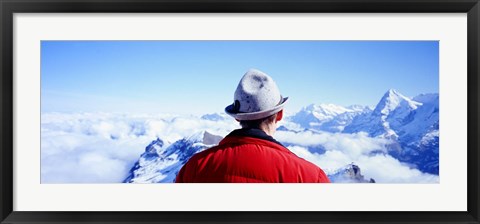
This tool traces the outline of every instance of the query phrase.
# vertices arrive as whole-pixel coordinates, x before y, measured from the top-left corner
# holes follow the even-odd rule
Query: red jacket
[[[185,164],[179,172],[176,178],[177,183],[187,182],[194,183],[282,183],[330,183],[329,179],[319,167],[297,156],[279,143],[269,136],[263,139],[257,136],[244,136],[232,135],[235,131],[220,142],[219,145],[196,154]],[[257,130],[267,136],[264,132]],[[244,129],[238,129],[237,132]]]

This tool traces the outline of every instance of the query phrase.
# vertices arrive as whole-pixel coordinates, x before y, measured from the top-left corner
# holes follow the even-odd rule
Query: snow
[[[129,175],[124,182],[131,183],[173,183],[177,174],[181,168],[188,160],[193,155],[217,144],[221,138],[220,136],[216,136],[206,131],[201,131],[183,139],[177,141],[167,147],[163,147],[163,142],[159,139],[153,141],[150,145],[146,147],[144,154],[142,154],[138,161],[130,171]],[[150,148],[160,148],[159,152],[152,153]],[[209,140],[209,145],[205,144],[204,140]],[[218,140],[217,143],[213,141]]]
[[[412,100],[404,96],[393,89],[390,89],[383,97],[375,109],[376,112],[380,111],[381,114],[386,115],[395,110],[398,108],[415,110],[418,106],[423,105],[420,103]]]
[[[312,104],[303,108],[298,112],[292,116],[287,118],[286,120],[296,124],[303,128],[309,129],[322,130],[332,132],[339,132],[343,130],[345,126],[349,124],[356,115],[370,111],[370,108],[358,105],[354,105],[347,107],[331,104],[320,104],[318,105]]]

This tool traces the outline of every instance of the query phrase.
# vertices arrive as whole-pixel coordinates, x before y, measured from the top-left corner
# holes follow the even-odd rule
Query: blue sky
[[[439,43],[435,41],[41,41],[41,70],[42,112],[103,112],[203,114],[223,111],[224,107],[233,102],[233,94],[240,79],[249,68],[257,68],[273,77],[283,95],[291,97],[285,110],[293,112],[312,103],[332,103],[344,106],[355,104],[374,106],[388,89],[392,88],[407,96],[412,97],[422,93],[431,93],[438,92],[439,82]]]

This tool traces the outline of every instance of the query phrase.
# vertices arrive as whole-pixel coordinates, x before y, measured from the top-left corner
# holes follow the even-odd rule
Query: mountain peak
[[[185,140],[191,143],[202,143],[206,145],[216,145],[224,138],[221,136],[219,136],[211,133],[207,131],[198,131],[188,137],[185,138]]]
[[[414,100],[421,103],[425,104],[436,104],[438,105],[439,98],[439,94],[437,93],[428,93],[424,94],[421,94],[413,98],[413,100]]]
[[[164,146],[164,141],[157,137],[157,139],[152,141],[145,149],[145,153],[148,154],[157,154],[160,149]]]
[[[202,116],[201,115],[201,119],[206,120],[215,121],[219,121],[226,120],[226,118],[225,114],[213,113],[211,114],[206,114]]]
[[[344,167],[339,169],[329,176],[329,177],[332,182],[341,183],[375,183],[375,180],[371,178],[367,179],[361,174],[361,172],[360,167],[352,162],[352,163]]]
[[[398,91],[397,91],[394,89],[389,89],[387,92],[388,94],[393,95],[399,95]]]
[[[333,116],[344,113],[349,111],[350,110],[346,108],[341,106],[329,103],[323,103],[319,104],[311,104],[303,108],[302,110],[306,112],[312,113],[318,118],[320,118],[326,116]]]
[[[389,89],[384,95],[382,98],[383,100],[383,98],[387,98],[394,99],[392,98],[405,99],[409,99],[403,95],[396,90],[394,89]]]
[[[312,111],[316,109],[314,108],[318,107],[316,105],[312,103],[313,104],[309,104],[309,105],[302,108],[302,110],[307,111]]]
[[[176,176],[180,169],[188,160],[191,156],[212,146],[217,144],[223,137],[212,134],[207,131],[198,131],[188,137],[183,138],[165,147],[162,140],[158,138],[148,145],[145,153],[141,155],[139,159],[131,169],[129,174],[123,182],[130,183],[149,183],[174,182]]]
[[[203,144],[208,145],[218,145],[218,144],[223,138],[223,137],[209,133],[208,131],[205,131],[203,137]]]
[[[387,114],[392,111],[396,109],[398,107],[404,105],[409,108],[414,110],[415,109],[419,106],[423,104],[418,102],[417,102],[403,95],[396,90],[394,89],[389,89],[384,95],[374,110],[374,113],[381,114]]]

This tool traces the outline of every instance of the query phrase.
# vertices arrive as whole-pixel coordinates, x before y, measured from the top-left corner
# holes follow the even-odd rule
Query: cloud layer
[[[41,183],[114,183],[123,181],[130,169],[144,151],[146,146],[154,139],[160,138],[169,144],[184,137],[189,136],[200,130],[207,130],[211,133],[218,135],[226,135],[229,131],[239,127],[232,119],[217,121],[204,120],[193,116],[151,115],[131,115],[123,114],[89,113],[73,114],[50,113],[42,115],[41,134]]]
[[[41,183],[115,183],[123,181],[130,169],[144,151],[146,146],[154,139],[159,138],[169,144],[200,131],[206,130],[216,135],[224,136],[234,129],[239,128],[238,123],[231,118],[208,120],[193,116],[134,114],[80,113],[74,114],[54,113],[42,114],[41,135]],[[365,133],[346,134],[308,131],[304,132],[277,131],[275,138],[280,141],[287,144],[289,149],[299,156],[317,165],[329,173],[333,172],[353,162],[360,167],[363,175],[367,178],[372,178],[381,183],[409,183],[438,182],[438,176],[423,173],[404,164],[390,156],[383,154],[389,141],[384,139],[368,137]],[[311,150],[318,147],[325,151]]]
[[[373,138],[362,132],[352,134],[319,132],[313,132],[309,131],[296,133],[288,131],[278,131],[275,136],[279,141],[291,144],[288,148],[297,155],[321,167],[326,173],[332,173],[344,167],[348,164],[353,163],[357,165],[361,168],[361,173],[367,178],[373,178],[378,183],[436,183],[440,181],[438,176],[420,172],[419,170],[412,168],[407,164],[402,163],[383,152],[388,152],[386,147],[391,141],[381,138]],[[308,149],[313,146],[322,146],[325,152],[321,154]]]

